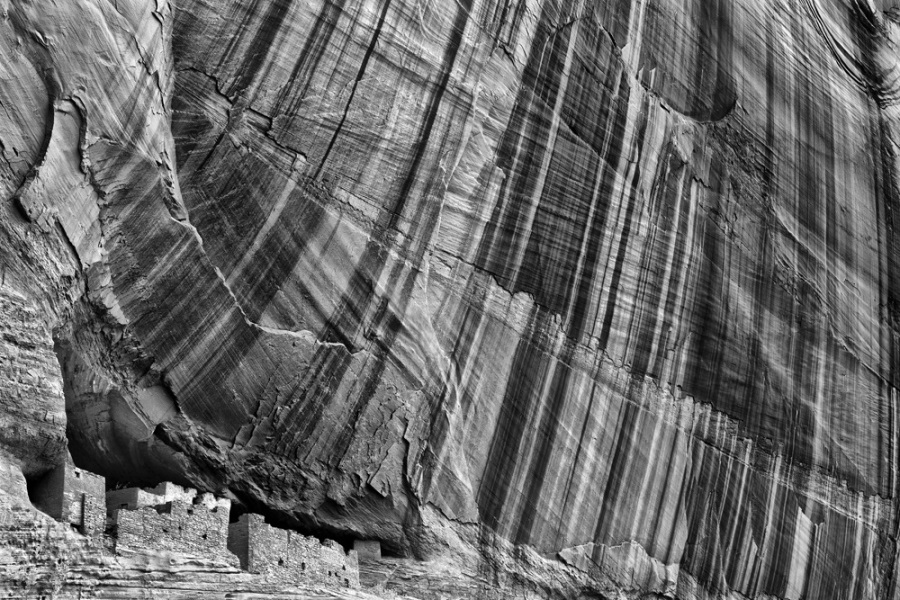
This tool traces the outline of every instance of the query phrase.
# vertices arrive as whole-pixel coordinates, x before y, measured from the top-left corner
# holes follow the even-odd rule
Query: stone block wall
[[[228,538],[230,501],[223,499],[215,499],[208,495],[203,495],[190,504],[181,500],[174,500],[155,506],[146,506],[133,510],[114,508],[112,512],[117,534],[116,549],[176,552],[201,556],[230,564],[237,564],[237,558],[228,549]]]
[[[286,585],[307,584],[320,584],[341,585],[353,588],[359,588],[359,575],[356,551],[345,552],[339,544],[330,540],[324,542],[295,532],[273,527],[265,522],[261,515],[246,514],[229,526],[229,547],[238,557],[243,568],[252,573],[257,574],[267,582]]]
[[[69,504],[70,510],[67,514],[69,523],[77,526],[80,532],[88,536],[100,536],[106,531],[106,512],[105,503],[102,495],[98,496],[86,493],[81,495],[81,502],[74,501]],[[81,510],[80,519],[78,517],[77,507],[80,503]],[[75,522],[80,520],[80,524]]]
[[[107,506],[116,528],[115,550],[176,552],[201,556],[232,564],[258,576],[261,581],[275,585],[323,584],[359,588],[358,558],[355,550],[346,553],[340,545],[330,540],[323,541],[291,531],[272,527],[259,514],[244,514],[237,522],[229,524],[230,500],[216,498],[210,494],[197,495],[195,491],[166,483],[151,489],[132,488],[110,491],[107,495]]]
[[[144,489],[135,487],[112,490],[106,493],[106,503],[110,516],[114,510],[122,509],[133,510],[144,507],[152,507],[161,505],[174,501],[190,504],[194,502],[197,494],[196,490],[185,488],[169,482],[164,482],[153,488]]]
[[[355,549],[345,553],[342,546],[333,540],[325,539],[318,547],[318,563],[312,563],[319,568],[312,571],[321,583],[338,583],[354,588],[359,588],[359,576],[358,557]],[[305,537],[291,532],[292,539],[294,536]],[[316,542],[316,538],[305,538]]]
[[[35,507],[57,520],[74,526],[82,533],[90,536],[102,534],[105,527],[105,483],[102,477],[76,467],[68,461],[58,466],[33,485],[29,495]]]

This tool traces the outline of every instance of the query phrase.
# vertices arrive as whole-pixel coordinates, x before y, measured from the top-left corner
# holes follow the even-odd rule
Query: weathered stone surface
[[[356,550],[346,551],[332,540],[321,541],[315,538],[271,526],[262,515],[246,513],[230,525],[228,533],[228,547],[240,560],[241,567],[251,573],[256,574],[264,581],[291,585],[314,584],[359,588],[359,570]]]
[[[228,532],[228,505],[211,508],[173,501],[157,507],[145,507],[135,510],[114,510],[113,517],[116,529],[116,550],[148,549],[163,552],[177,549],[181,552],[197,555],[225,564],[238,564],[237,558],[227,550]]]
[[[105,480],[101,477],[76,467],[68,460],[52,470],[29,486],[28,496],[33,506],[60,522],[70,524],[84,535],[91,537],[101,536],[105,533],[106,523]]]
[[[137,510],[113,508],[109,530],[94,527],[105,515],[103,478],[68,465],[55,469],[41,481],[28,483],[18,466],[4,460],[0,461],[0,598],[77,599],[152,598],[156,599],[201,598],[243,599],[260,598],[353,598],[378,600],[378,596],[350,591],[346,587],[359,587],[357,558],[352,550],[348,555],[333,541],[322,542],[300,536],[313,577],[262,576],[237,567],[240,560],[226,549],[229,501],[164,484],[144,496],[169,501],[160,512],[145,506]],[[131,497],[140,501],[147,499],[131,493]],[[260,547],[262,555],[274,549]],[[41,511],[29,503],[29,496]],[[302,558],[294,552],[290,558]]]
[[[18,398],[1,418],[16,423],[30,393],[58,412],[63,379],[73,456],[83,465],[119,478],[174,479],[221,491],[308,528],[382,541],[385,549],[435,561],[539,595],[607,592],[688,597],[888,598],[897,596],[898,335],[897,132],[898,8],[886,0],[634,0],[615,2],[560,0],[417,2],[403,0],[103,2],[32,3],[0,0],[0,154],[3,293],[39,319],[4,322],[2,388]],[[61,450],[58,421],[29,413],[27,438],[58,441],[17,456],[15,431],[0,441],[28,473],[46,469]],[[21,382],[18,354],[47,376]],[[55,334],[63,375],[53,369],[51,336]],[[496,586],[461,587],[487,596]]]
[[[107,551],[100,540],[76,534],[68,525],[57,522],[0,490],[0,597],[22,599],[54,598],[59,600],[92,599],[103,600],[149,598],[168,600],[195,598],[247,600],[269,598],[308,600],[353,598],[363,600],[379,600],[378,596],[355,591],[309,586],[287,586],[261,581],[257,577],[212,559],[173,552],[112,553]]]
[[[50,325],[32,300],[15,285],[3,285],[0,289],[0,312],[3,316],[0,322],[0,392],[3,408],[0,418],[0,458],[20,467],[29,474],[45,470],[64,457],[66,445],[65,432],[66,419],[62,380],[49,329]]]

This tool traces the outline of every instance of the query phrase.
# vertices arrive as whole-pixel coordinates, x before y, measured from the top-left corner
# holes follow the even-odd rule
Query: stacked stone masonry
[[[153,506],[142,506],[134,510],[113,509],[113,517],[116,533],[116,549],[136,551],[147,550],[194,554],[229,564],[237,564],[237,558],[227,550],[230,501],[213,499],[207,494],[190,503],[180,500],[173,500]]]
[[[229,525],[230,501],[168,483],[164,483],[152,489],[130,488],[108,491],[106,499],[111,521],[116,527],[116,550],[132,550],[175,551],[203,556],[235,565],[239,562],[243,569],[260,576],[260,580],[268,584],[288,585],[325,584],[359,587],[358,563],[356,551],[345,552],[341,546],[330,540],[324,541],[267,525],[261,515],[245,514],[236,522]]]
[[[263,516],[256,514],[245,514],[229,527],[229,549],[239,557],[243,569],[259,575],[267,582],[289,585],[303,583],[341,585],[353,588],[359,588],[359,575],[357,554],[355,550],[345,553],[342,547],[331,539],[323,541],[291,531],[273,527],[265,522]]]
[[[35,507],[59,521],[70,524],[83,534],[89,536],[101,535],[104,531],[106,513],[104,499],[105,483],[102,477],[76,467],[69,461],[56,467],[34,484],[30,492],[31,499]]]
[[[71,524],[81,533],[90,536],[101,536],[105,531],[113,534],[113,547],[116,552],[164,552],[194,555],[242,569],[256,575],[261,584],[282,586],[325,585],[359,588],[357,550],[346,551],[332,540],[321,541],[292,531],[271,527],[259,514],[243,514],[236,523],[229,523],[231,501],[166,482],[150,489],[130,488],[105,491],[104,479],[66,462],[29,486],[29,496],[34,506],[59,521]]]
[[[189,504],[194,502],[197,497],[196,490],[186,489],[169,482],[164,482],[153,488],[145,489],[135,487],[106,491],[106,503],[111,515],[115,509],[123,509],[134,510],[145,507],[154,507],[174,501],[178,501]]]

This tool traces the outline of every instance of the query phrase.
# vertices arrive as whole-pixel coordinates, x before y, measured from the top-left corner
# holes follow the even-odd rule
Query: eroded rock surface
[[[301,527],[348,538],[380,539],[391,552],[452,565],[469,578],[515,584],[533,595],[609,593],[800,598],[897,597],[898,321],[900,267],[894,215],[898,202],[898,9],[888,0],[649,0],[323,1],[0,2],[0,165],[3,302],[38,321],[4,320],[2,390],[14,390],[1,422],[25,421],[0,441],[26,473],[43,471],[62,453],[59,392],[64,387],[71,453],[85,467],[120,479],[177,480],[233,497]],[[14,455],[19,434],[50,441],[39,454]],[[30,394],[49,404],[43,418],[24,399]],[[20,375],[26,363],[47,390]],[[61,368],[48,359],[54,341]]]

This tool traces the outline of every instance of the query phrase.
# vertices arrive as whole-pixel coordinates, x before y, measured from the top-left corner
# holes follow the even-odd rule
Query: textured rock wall
[[[106,528],[105,482],[103,478],[73,466],[70,461],[53,469],[38,481],[31,484],[28,490],[28,496],[33,506],[59,522],[69,524],[85,536],[102,536]]]
[[[176,500],[157,507],[145,507],[135,510],[115,510],[112,517],[116,528],[116,549],[133,550],[178,551],[203,557],[225,564],[238,564],[237,558],[227,550],[228,534],[228,506],[219,506],[210,510],[203,506],[186,504]]]
[[[116,476],[183,480],[232,493],[308,526],[371,539],[421,557],[453,554],[487,572],[517,572],[545,589],[621,589],[693,596],[723,592],[793,598],[894,597],[896,591],[898,254],[893,216],[897,201],[897,8],[870,0],[637,0],[612,3],[579,0],[222,2],[33,4],[5,1],[3,12],[1,111],[4,264],[57,331],[73,451],[84,466]]]
[[[314,584],[355,588],[359,588],[359,567],[356,550],[345,551],[341,546],[332,540],[323,541],[287,530],[274,527],[266,523],[262,515],[247,513],[229,525],[228,538],[228,547],[240,560],[241,567],[251,573],[259,575],[263,581],[285,585]]]
[[[101,536],[90,538],[75,533],[68,524],[59,523],[4,491],[11,488],[5,464],[0,474],[6,487],[0,490],[0,597],[21,600],[131,600],[136,598],[170,600],[190,598],[218,599],[251,598],[278,598],[304,600],[347,599],[380,600],[377,596],[350,590],[315,588],[311,586],[286,586],[260,580],[236,567],[228,567],[212,558],[170,552],[112,553]],[[24,494],[25,481],[18,472],[18,478]]]
[[[22,286],[4,281],[0,291],[0,333],[0,395],[3,399],[3,409],[0,418],[0,456],[4,462],[15,464],[31,474],[45,470],[59,460],[64,459],[66,446],[65,430],[66,420],[62,380],[49,329],[49,323]]]

